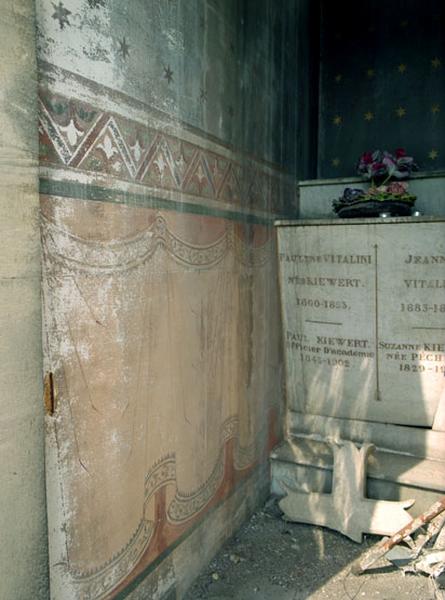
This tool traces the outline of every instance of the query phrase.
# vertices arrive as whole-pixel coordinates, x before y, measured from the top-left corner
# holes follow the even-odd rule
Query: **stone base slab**
[[[374,455],[369,458],[367,469],[367,497],[386,500],[406,500],[412,498],[416,501],[409,514],[417,516],[445,493],[445,461],[419,457],[405,453],[397,452],[377,447]],[[271,455],[272,493],[283,496],[285,492],[279,482],[283,481],[295,490],[303,492],[318,492],[329,493],[332,489],[333,455],[327,437],[323,439],[316,435],[299,434],[295,433],[274,449]]]

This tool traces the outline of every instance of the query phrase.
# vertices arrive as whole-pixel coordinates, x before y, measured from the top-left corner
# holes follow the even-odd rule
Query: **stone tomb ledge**
[[[346,421],[321,417],[306,417],[295,413],[290,415],[290,420],[299,423],[299,432],[294,425],[287,439],[273,450],[271,454],[272,493],[282,496],[286,494],[279,483],[283,480],[291,487],[300,492],[318,492],[329,493],[332,488],[333,454],[329,444],[329,439],[349,439],[359,446],[372,441],[376,446],[376,451],[369,459],[368,464],[367,497],[388,500],[406,500],[412,498],[417,501],[409,511],[412,516],[417,516],[445,493],[445,433],[384,424]],[[308,432],[308,427],[312,427],[312,432]],[[412,450],[408,451],[407,446],[411,446]]]
[[[301,219],[320,219],[327,218],[336,219],[332,207],[332,201],[341,196],[346,187],[366,189],[370,184],[357,176],[352,178],[338,178],[319,180],[299,181],[299,215]],[[423,215],[445,216],[445,171],[426,171],[412,174],[409,183],[411,193],[417,196],[416,207]]]

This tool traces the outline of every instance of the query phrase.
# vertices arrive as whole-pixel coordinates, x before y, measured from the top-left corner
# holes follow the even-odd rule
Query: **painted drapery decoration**
[[[52,596],[58,600],[112,598],[160,558],[200,520],[261,468],[277,435],[276,422],[281,386],[279,330],[270,316],[278,313],[270,209],[291,186],[284,176],[269,165],[238,155],[194,132],[176,136],[155,125],[142,124],[137,110],[124,107],[133,119],[112,112],[113,99],[105,111],[81,99],[50,93],[43,85],[41,97],[41,189],[46,373],[52,373],[54,388],[54,414],[47,417],[47,478],[49,507]],[[70,76],[82,98],[88,86],[83,80]]]
[[[213,504],[220,502],[264,458],[269,445],[266,421],[274,367],[277,337],[265,324],[271,307],[268,282],[273,266],[273,248],[267,228],[255,226],[244,227],[225,220],[121,206],[42,197],[47,369],[53,372],[56,402],[54,415],[48,418],[48,435],[50,491],[64,509],[55,520],[60,519],[56,544],[59,549],[53,579],[65,590],[60,597],[102,598],[153,560]]]
[[[282,397],[282,382],[275,253],[272,224],[275,217],[297,211],[295,181],[271,160],[282,160],[282,131],[275,128],[281,114],[282,54],[271,43],[271,26],[267,18],[244,23],[244,5],[237,2],[85,0],[38,1],[40,180],[43,252],[45,370],[52,384],[47,421],[47,473],[51,595],[56,600],[109,599],[128,594],[141,579],[155,590],[146,595],[158,599],[177,587],[178,594],[203,565],[210,552],[266,493],[268,448],[277,441]],[[202,527],[211,534],[186,569],[180,570],[187,544]],[[254,9],[281,21],[281,5],[266,0]],[[295,142],[292,130],[285,135]]]

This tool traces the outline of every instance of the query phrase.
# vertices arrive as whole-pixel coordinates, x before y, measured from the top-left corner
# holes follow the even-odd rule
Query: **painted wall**
[[[282,110],[288,95],[296,91],[288,76],[294,50],[295,2],[191,0],[152,1],[89,0],[37,1],[40,90],[40,172],[44,281],[45,372],[54,374],[54,403],[47,416],[47,476],[51,577],[53,598],[165,597],[170,593],[179,597],[215,551],[268,492],[268,451],[281,435],[282,371],[273,218],[296,213],[296,183],[283,169],[296,172],[296,115]]]
[[[27,0],[2,0],[0,4],[2,17],[0,25],[1,79],[0,102],[0,413],[0,575],[0,599],[46,599],[48,591],[47,569],[48,565],[44,482],[41,325],[39,208],[38,185],[37,85],[35,54],[35,25],[34,2]]]
[[[415,0],[401,0],[385,3],[373,0],[362,3],[322,1],[319,145],[319,178],[355,176],[355,163],[364,151],[378,148],[392,150],[404,146],[416,159],[422,170],[436,170],[445,168],[445,147],[442,133],[445,123],[445,80],[443,76],[445,53],[443,32],[445,20],[445,8],[442,0],[426,0],[420,4]]]

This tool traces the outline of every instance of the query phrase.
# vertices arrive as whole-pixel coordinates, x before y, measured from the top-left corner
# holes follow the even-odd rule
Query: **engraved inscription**
[[[285,262],[290,262],[300,264],[314,264],[312,263],[324,264],[328,263],[333,264],[372,264],[372,255],[339,255],[329,254],[313,256],[314,255],[308,255],[286,254],[280,253],[280,261]]]
[[[415,264],[419,265],[424,264],[445,264],[445,255],[437,256],[416,256],[410,254],[405,261],[406,264]]]
[[[290,284],[297,285],[318,286],[323,287],[327,286],[336,287],[356,288],[360,286],[361,282],[360,279],[341,278],[325,277],[309,277],[289,276],[288,281]]]
[[[279,227],[278,234],[289,400],[291,410],[321,415],[431,427],[440,404],[445,396],[445,344],[443,340],[445,328],[445,247],[444,222],[426,223],[357,225],[321,226],[314,227],[300,226]]]
[[[407,288],[414,289],[441,289],[445,288],[445,279],[439,280],[441,279],[405,279],[404,282]]]

